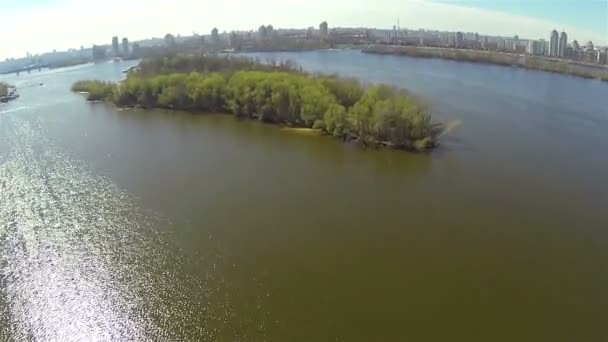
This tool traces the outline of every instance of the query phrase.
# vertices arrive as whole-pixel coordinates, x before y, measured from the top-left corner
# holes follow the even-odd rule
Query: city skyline
[[[262,24],[272,24],[276,27],[293,28],[304,28],[325,20],[333,27],[364,27],[388,29],[400,18],[401,26],[411,29],[426,28],[431,30],[473,32],[491,36],[512,36],[517,35],[523,39],[547,39],[551,30],[566,31],[571,41],[575,39],[583,44],[590,40],[601,46],[606,45],[608,25],[602,33],[602,26],[581,28],[569,22],[562,22],[539,16],[535,17],[523,16],[515,11],[491,9],[491,2],[412,0],[408,1],[384,0],[372,4],[367,1],[351,1],[347,3],[329,2],[313,0],[302,6],[269,0],[263,0],[253,3],[241,1],[205,3],[191,0],[175,0],[169,9],[164,2],[159,0],[146,1],[143,7],[143,0],[135,0],[128,3],[116,0],[107,0],[103,7],[91,5],[73,0],[27,0],[11,4],[0,15],[0,28],[5,32],[14,32],[3,39],[3,46],[0,50],[0,59],[23,56],[28,51],[34,54],[55,50],[64,50],[97,44],[107,44],[107,36],[127,36],[133,41],[154,37],[162,37],[166,33],[189,35],[194,31],[206,34],[214,27],[224,30],[251,30]],[[597,15],[597,1],[589,1],[590,13]],[[546,7],[564,6],[568,3],[546,3],[556,5]],[[587,2],[583,0],[579,7],[584,9]],[[521,5],[519,9],[527,7],[521,2],[515,2]],[[577,16],[585,12],[580,9]],[[28,26],[24,22],[37,24]]]

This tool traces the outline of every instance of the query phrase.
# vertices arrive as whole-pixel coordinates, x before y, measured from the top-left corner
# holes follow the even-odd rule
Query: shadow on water
[[[255,120],[242,119],[236,118],[228,114],[195,114],[188,112],[181,112],[158,110],[129,109],[120,111],[116,114],[116,118],[134,123],[152,124],[157,123],[169,125],[182,132],[200,130],[201,134],[212,134],[216,133],[229,136],[231,145],[246,146],[256,145],[266,154],[277,155],[302,154],[313,164],[328,164],[342,168],[344,172],[359,172],[363,174],[376,173],[377,176],[389,176],[416,179],[429,171],[433,160],[430,154],[419,154],[385,148],[364,148],[355,144],[345,143],[338,139],[324,134],[304,134],[276,125],[262,123]]]

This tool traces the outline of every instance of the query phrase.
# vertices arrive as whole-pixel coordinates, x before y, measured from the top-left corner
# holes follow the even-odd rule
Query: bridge
[[[40,72],[43,69],[47,69],[51,66],[47,63],[35,63],[37,64],[32,64],[25,66],[24,66],[13,71],[9,73],[15,73],[18,75],[23,72],[31,73],[31,71],[36,70]]]
[[[44,69],[49,69],[51,64],[47,63],[35,63],[30,65],[15,67],[13,68],[0,71],[0,74],[11,74],[15,73],[15,74],[19,75],[22,73],[30,73],[33,71],[41,71]]]

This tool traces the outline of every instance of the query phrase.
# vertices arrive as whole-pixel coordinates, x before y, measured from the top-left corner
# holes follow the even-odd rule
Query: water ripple
[[[1,131],[7,133],[1,138],[9,147],[0,164],[0,311],[0,338],[43,341],[183,340],[186,336],[213,339],[232,310],[226,296],[220,294],[225,284],[220,276],[210,273],[203,280],[184,271],[184,257],[169,251],[168,243],[158,231],[158,226],[168,223],[139,207],[131,197],[109,180],[91,173],[85,166],[54,148],[34,121],[5,117]]]

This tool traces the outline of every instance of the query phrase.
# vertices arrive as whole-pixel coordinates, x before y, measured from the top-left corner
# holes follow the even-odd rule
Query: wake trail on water
[[[35,119],[30,120],[16,116],[4,116],[0,122],[0,146],[9,146],[0,154],[0,339],[47,341],[171,340],[198,339],[215,339],[221,325],[232,313],[231,305],[223,292],[225,284],[222,276],[210,270],[204,280],[183,270],[188,261],[186,257],[176,251],[158,229],[170,225],[165,219],[138,206],[131,196],[108,179],[94,174],[84,165],[53,145]]]
[[[0,107],[0,114],[7,114],[16,112],[21,111],[29,108],[25,106],[23,106],[19,107],[6,109],[2,109],[4,108]]]

